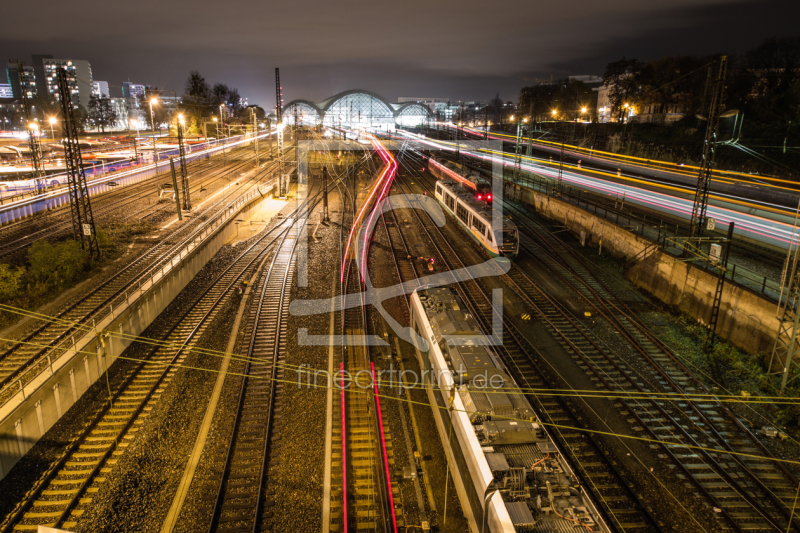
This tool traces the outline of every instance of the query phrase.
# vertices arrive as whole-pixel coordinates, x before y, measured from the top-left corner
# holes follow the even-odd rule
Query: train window
[[[466,209],[463,205],[459,204],[456,208],[456,214],[459,219],[466,224],[468,223],[469,215],[468,211]]]
[[[472,225],[480,234],[485,235],[486,227],[486,226],[481,220],[476,217],[473,217]]]
[[[447,204],[451,211],[455,209],[455,200],[453,196],[448,194],[447,197]]]
[[[441,186],[437,183],[436,188],[436,193],[441,196],[442,194],[442,190]]]

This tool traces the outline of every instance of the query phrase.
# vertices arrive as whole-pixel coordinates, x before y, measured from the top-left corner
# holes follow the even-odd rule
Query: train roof
[[[454,289],[447,287],[421,286],[415,290],[436,339],[443,335],[463,335],[459,346],[438,344],[454,374],[455,384],[464,409],[480,442],[480,450],[495,480],[507,482],[501,496],[516,531],[572,531],[576,524],[573,520],[541,509],[541,498],[548,494],[544,489],[550,484],[563,515],[579,518],[586,526],[596,526],[595,518],[577,488],[578,480],[565,464],[558,449],[542,426],[526,397],[516,389],[517,385],[485,345],[470,343],[468,337],[483,334],[478,324]],[[470,375],[459,373],[457,367],[462,360],[468,368]],[[533,475],[531,465],[541,465]],[[532,474],[534,479],[527,482],[522,479]],[[494,376],[499,376],[503,381],[495,382]],[[482,373],[485,379],[478,379]]]
[[[474,191],[468,191],[462,188],[455,180],[447,179],[440,179],[439,182],[452,194],[458,199],[464,203],[488,222],[491,222],[492,213],[492,209],[486,202],[475,199]],[[515,229],[516,225],[507,215],[503,214],[502,217],[504,229]]]
[[[465,336],[476,335],[483,335],[480,327],[474,317],[470,314],[457,294],[450,287],[421,287],[416,290],[424,308],[434,334],[439,335],[461,335]]]

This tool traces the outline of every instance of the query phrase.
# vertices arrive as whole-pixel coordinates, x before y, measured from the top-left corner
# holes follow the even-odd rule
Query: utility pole
[[[154,156],[155,170],[155,174],[157,185],[157,191],[160,195],[161,186],[160,188],[160,182],[158,178],[158,165],[159,157],[156,139],[154,121],[154,115],[153,104],[157,103],[157,99],[154,97],[149,100],[151,120],[151,131],[153,143]]]
[[[718,73],[713,85],[707,121],[707,129],[703,149],[703,154],[695,194],[690,225],[690,237],[701,238],[707,210],[709,191],[709,184],[714,162],[718,121],[724,93],[724,86],[727,64],[727,56],[720,56]]]
[[[170,157],[171,175],[172,175],[173,187],[175,198],[177,212],[178,216],[178,220],[182,220],[182,212],[180,202],[180,197],[178,191],[176,172],[174,162],[174,158]]]
[[[730,247],[732,241],[735,222],[731,221],[728,228],[727,238],[723,245],[722,253],[717,266],[718,272],[718,279],[715,294],[712,305],[709,323],[709,329],[704,346],[704,350],[709,353],[713,350],[715,341],[716,329],[724,286]],[[712,366],[716,367],[716,362],[712,362]]]
[[[271,131],[271,120],[267,117],[265,118],[266,122],[266,129],[268,133],[269,142],[270,150],[270,159],[274,158],[273,149],[273,141]]]
[[[24,68],[23,63],[18,62],[18,74],[22,96],[23,106],[26,123],[29,135],[29,145],[30,155],[33,172],[33,177],[37,194],[44,192],[44,188],[42,179],[45,175],[44,166],[42,159],[40,140],[38,136],[39,128],[37,124],[33,122],[31,114],[31,108],[24,82]]]
[[[563,188],[563,182],[562,178],[563,170],[564,146],[564,136],[563,132],[559,127],[559,134],[561,138],[561,143],[559,164],[558,183],[558,191],[561,192]]]
[[[329,221],[328,196],[328,174],[327,167],[323,166],[322,170],[323,188],[323,205],[324,221],[327,222]]]
[[[224,127],[223,112],[224,104],[220,104],[220,124],[222,128],[222,133],[223,151],[222,149],[223,157],[223,166],[226,166],[225,143],[225,137]]]
[[[777,317],[779,321],[778,332],[769,365],[768,371],[773,372],[774,365],[780,365],[781,382],[780,393],[783,394],[792,369],[798,365],[794,360],[799,348],[800,334],[800,271],[798,267],[800,263],[800,235],[797,231],[798,222],[800,218],[800,203],[799,201],[794,222],[792,236],[783,271],[780,291],[778,300]]]
[[[76,240],[80,239],[82,248],[88,251],[90,256],[99,257],[100,254],[95,225],[93,217],[79,143],[77,123],[74,117],[71,93],[67,84],[65,69],[59,68],[57,72],[57,80],[64,119],[64,128],[65,134],[64,145],[73,230],[73,234]]]
[[[515,147],[515,179],[518,179],[518,175],[521,170],[521,153],[522,149],[521,145],[523,137],[523,124],[521,120],[518,120],[517,127],[517,131]]]
[[[530,122],[529,127],[529,140],[526,153],[527,157],[532,157],[532,145],[534,124],[533,107],[533,101],[531,101],[530,106],[530,119],[529,117]]]
[[[183,209],[188,211],[192,209],[190,197],[188,177],[185,155],[184,138],[183,132],[184,120],[181,114],[178,119],[177,128],[179,148],[180,166],[181,179],[183,192]]]
[[[279,164],[279,175],[278,179],[279,187],[279,197],[284,197],[284,168],[283,145],[283,132],[284,126],[282,120],[282,89],[280,83],[279,67],[275,69],[276,89],[276,107],[278,154],[280,159]],[[288,194],[288,182],[286,188]]]
[[[256,162],[255,165],[257,169],[259,166],[258,137],[258,128],[257,119],[256,115],[255,108],[251,108],[253,124],[254,146]]]

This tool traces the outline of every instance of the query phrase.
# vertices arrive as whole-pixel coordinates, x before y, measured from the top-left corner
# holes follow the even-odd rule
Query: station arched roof
[[[429,116],[433,116],[433,111],[426,104],[417,102],[404,102],[406,103],[399,104],[396,108],[396,117],[405,114],[413,114],[413,111],[421,110],[425,112]]]
[[[425,104],[410,102],[399,104],[393,104],[380,95],[371,91],[359,89],[353,89],[339,93],[316,103],[302,99],[293,100],[286,104],[283,109],[284,116],[294,107],[315,111],[320,120],[324,121],[325,115],[331,112],[335,113],[338,107],[344,106],[346,102],[356,102],[357,109],[353,109],[354,113],[368,103],[370,112],[380,118],[396,120],[401,116],[418,115],[433,116],[431,109]]]

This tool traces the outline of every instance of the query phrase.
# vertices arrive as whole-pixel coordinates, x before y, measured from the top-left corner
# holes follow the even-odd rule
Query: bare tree
[[[117,120],[117,113],[110,99],[106,97],[99,97],[92,95],[89,102],[89,117],[96,125],[100,127],[101,131],[105,134],[105,129],[114,125]]]

